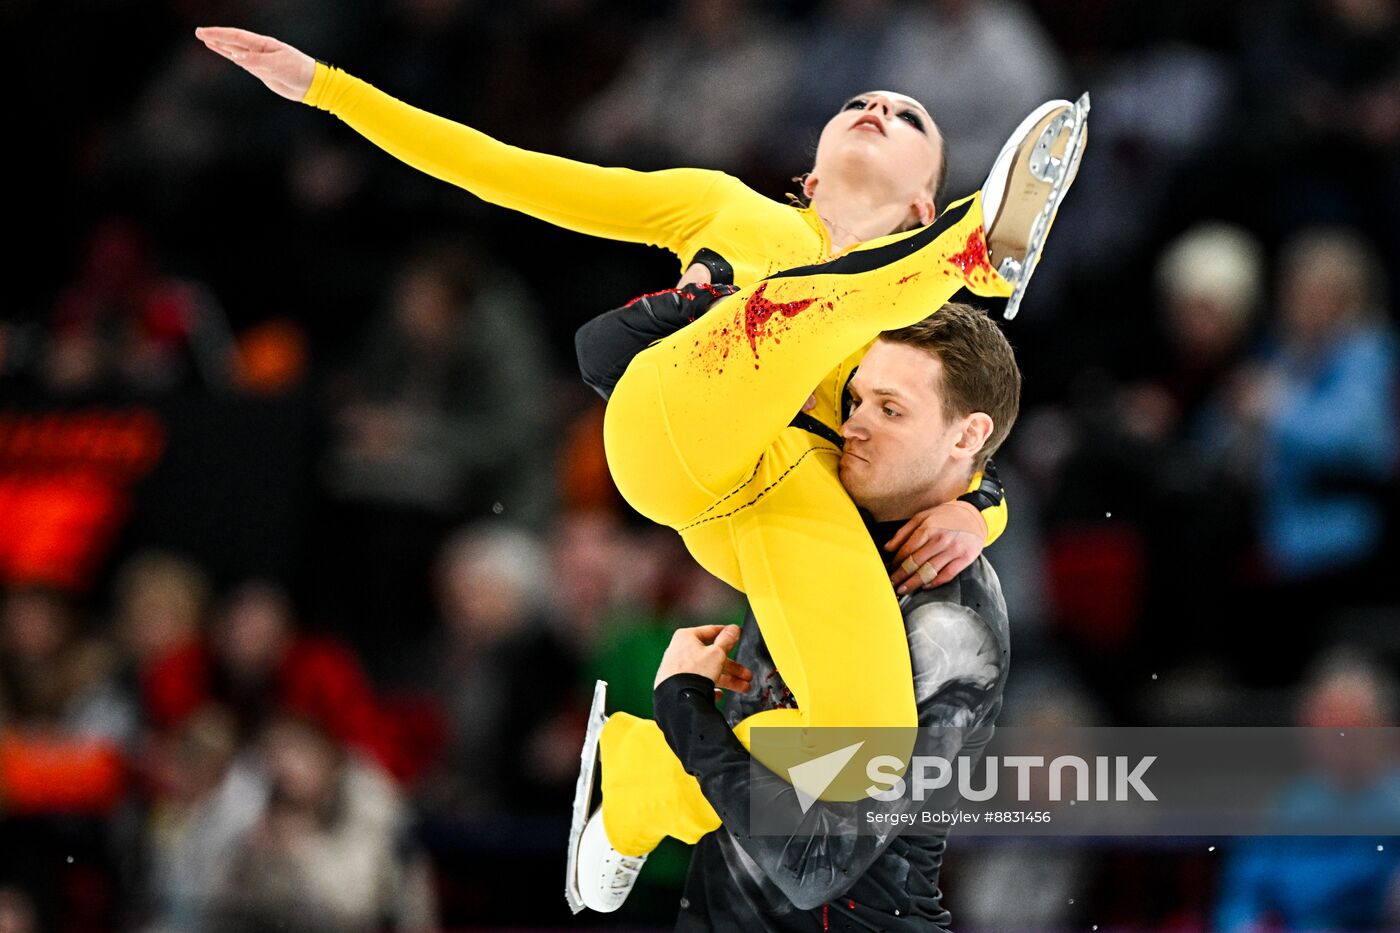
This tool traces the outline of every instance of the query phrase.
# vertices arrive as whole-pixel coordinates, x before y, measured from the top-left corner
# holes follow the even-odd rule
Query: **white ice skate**
[[[566,899],[573,913],[577,914],[586,907],[601,912],[610,912],[618,909],[626,899],[647,856],[629,857],[615,851],[606,836],[600,808],[590,813],[597,766],[599,739],[605,721],[606,681],[596,682],[581,757],[581,767],[576,786],[566,868]]]
[[[1075,103],[1056,99],[1040,106],[1021,123],[999,154],[982,189],[982,204],[989,254],[999,274],[1014,286],[1003,315],[1007,320],[1015,317],[1059,207],[1077,173],[1087,136],[1087,116],[1091,106],[1087,92]]]
[[[601,807],[593,813],[586,823],[579,841],[575,882],[577,893],[582,905],[599,912],[612,912],[621,907],[634,885],[647,856],[625,856],[613,849],[604,829]]]

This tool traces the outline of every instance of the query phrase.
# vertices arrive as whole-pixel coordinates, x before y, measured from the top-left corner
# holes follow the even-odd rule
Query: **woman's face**
[[[875,187],[895,203],[910,204],[921,198],[932,200],[935,178],[942,163],[943,151],[941,136],[927,110],[911,97],[887,91],[876,91],[856,96],[846,103],[826,125],[819,140],[814,168],[808,180],[808,196],[820,185],[856,185],[865,189]]]

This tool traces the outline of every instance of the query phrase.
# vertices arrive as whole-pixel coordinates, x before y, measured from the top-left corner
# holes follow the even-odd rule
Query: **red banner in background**
[[[0,410],[0,580],[9,585],[40,584],[79,589],[88,586],[131,508],[132,487],[156,465],[165,449],[166,431],[158,415],[142,407],[114,407],[64,411],[21,412]]]

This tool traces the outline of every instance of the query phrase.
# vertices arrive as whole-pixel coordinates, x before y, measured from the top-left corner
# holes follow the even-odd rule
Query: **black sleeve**
[[[653,696],[656,720],[686,771],[697,778],[704,793],[732,837],[798,909],[811,910],[846,893],[895,839],[904,824],[881,823],[883,835],[859,831],[871,813],[914,812],[953,806],[953,799],[935,796],[918,803],[909,794],[894,802],[867,800],[844,803],[818,801],[803,815],[791,783],[761,767],[751,769],[751,757],[714,704],[714,683],[700,675],[677,674],[658,685]],[[953,682],[920,708],[920,724],[938,723],[949,729],[921,729],[917,754],[952,757],[967,746],[963,739],[970,727],[977,726],[986,703],[985,690]],[[798,830],[785,837],[751,835],[753,801],[790,815]]]
[[[706,312],[713,303],[737,290],[731,286],[689,285],[680,289],[670,289],[642,296],[621,307],[608,311],[584,324],[576,333],[575,344],[580,372],[585,383],[607,400],[633,358],[652,343],[677,331]]]
[[[1004,487],[999,478],[997,470],[993,461],[989,459],[983,469],[983,477],[978,489],[959,496],[959,500],[969,502],[980,512],[1000,505],[1004,499]]]

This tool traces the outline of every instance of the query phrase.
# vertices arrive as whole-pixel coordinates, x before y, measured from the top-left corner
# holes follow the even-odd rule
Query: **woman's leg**
[[[722,301],[697,321],[638,354],[616,386],[606,411],[605,436],[609,465],[619,489],[634,509],[660,523],[680,527],[744,482],[759,456],[790,421],[826,374],[884,330],[905,326],[930,315],[963,286],[986,295],[1007,295],[1010,286],[993,271],[987,257],[979,194],[951,206],[934,224],[915,232],[875,240],[832,262],[779,273]]]
[[[736,555],[743,583],[770,654],[799,706],[760,712],[739,723],[734,732],[770,770],[783,775],[793,766],[861,740],[861,751],[823,796],[829,799],[857,799],[867,784],[863,763],[876,754],[908,758],[917,716],[906,630],[882,560],[836,474],[837,452],[798,429],[787,429],[764,455],[764,463],[749,488],[754,494],[736,498],[732,508],[681,532],[703,564],[714,550],[729,549]],[[627,856],[648,853],[666,834],[691,842],[720,823],[694,778],[684,772],[654,723],[619,714],[608,720],[600,746],[605,827],[613,847]],[[764,734],[756,749],[750,743],[754,727],[790,727]]]
[[[701,791],[697,779],[685,771],[655,722],[622,712],[609,716],[599,739],[603,822],[610,845],[622,855],[641,856],[651,852],[668,835],[691,845],[721,825],[721,820]]]

